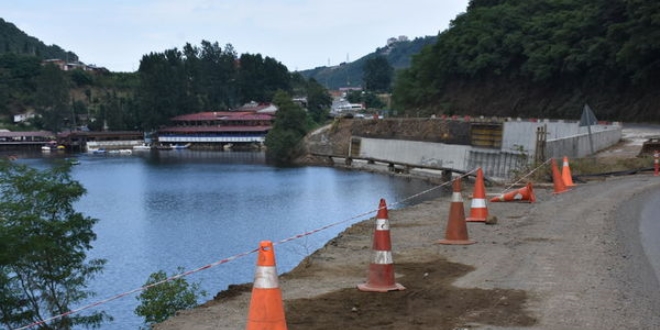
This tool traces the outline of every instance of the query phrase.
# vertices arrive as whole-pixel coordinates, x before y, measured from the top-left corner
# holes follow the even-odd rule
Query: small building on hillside
[[[271,103],[260,103],[253,101],[250,102],[245,104],[235,110],[239,112],[244,111],[260,113],[269,113],[273,114],[278,110],[277,106]]]
[[[89,72],[99,73],[108,72],[108,69],[94,65],[93,64],[89,65],[79,61],[74,61],[70,62],[57,58],[47,59],[42,61],[42,65],[46,65],[51,64],[57,66],[61,70],[65,71],[69,71],[77,69]]]
[[[13,122],[16,123],[22,123],[27,121],[30,119],[35,117],[35,113],[33,112],[24,112],[26,113],[15,114],[13,117]]]

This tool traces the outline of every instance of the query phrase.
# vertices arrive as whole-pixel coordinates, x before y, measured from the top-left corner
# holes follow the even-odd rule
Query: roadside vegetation
[[[163,270],[151,274],[145,284],[148,288],[141,293],[136,299],[141,302],[134,311],[136,315],[143,317],[148,329],[152,324],[162,322],[171,316],[175,315],[177,311],[189,309],[196,307],[198,299],[206,296],[206,292],[199,289],[199,283],[195,283],[189,284],[185,278],[179,277],[167,281],[169,277]],[[183,273],[184,269],[180,267],[178,269],[179,274]],[[172,276],[178,275],[174,273]]]
[[[87,289],[88,281],[102,271],[105,259],[87,259],[87,251],[92,248],[91,243],[97,238],[92,227],[98,221],[75,211],[73,205],[86,191],[70,174],[72,164],[64,162],[50,169],[40,170],[2,160],[0,166],[0,271],[0,324],[9,330],[35,323],[35,329],[72,329],[76,327],[96,327],[111,318],[102,311],[74,314],[47,321],[52,316],[63,314],[95,294]]]

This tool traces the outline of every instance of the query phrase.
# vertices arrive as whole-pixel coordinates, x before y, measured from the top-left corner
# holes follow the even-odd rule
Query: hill
[[[329,89],[338,89],[341,87],[359,87],[362,83],[363,69],[365,62],[369,59],[379,55],[384,56],[392,67],[396,70],[407,68],[410,66],[412,56],[420,52],[423,47],[436,43],[437,36],[416,37],[414,40],[398,39],[381,48],[377,48],[373,53],[364,56],[355,61],[334,66],[328,67],[324,66],[298,72],[307,79],[313,78],[324,86]]]
[[[527,1],[513,0],[472,0],[465,14],[457,16],[449,28],[439,35],[437,43],[425,49],[413,61],[411,67],[399,76],[393,95],[396,107],[405,113],[405,109],[414,109],[424,114],[458,114],[578,118],[584,104],[588,103],[595,111],[598,119],[632,121],[660,121],[660,114],[656,109],[659,99],[657,92],[660,69],[660,3],[653,0],[629,2],[602,0]]]
[[[63,49],[56,45],[52,45],[48,46],[38,39],[28,35],[13,24],[0,18],[0,54],[5,54],[30,55],[38,57],[41,59],[52,59],[57,58],[74,62],[78,60],[78,56],[74,53]]]

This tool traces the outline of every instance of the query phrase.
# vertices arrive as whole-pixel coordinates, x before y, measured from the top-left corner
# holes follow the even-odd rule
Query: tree
[[[41,61],[36,57],[30,56],[21,56],[13,54],[0,54],[0,110],[4,114],[12,114],[6,111],[12,107],[8,106],[15,102],[26,103],[32,103],[35,90],[35,80],[42,71]]]
[[[184,66],[181,52],[176,49],[171,49],[161,53],[153,53],[143,56],[138,70],[140,77],[139,97],[141,109],[141,121],[143,129],[148,130],[156,129],[163,125],[167,124],[170,118],[180,114],[188,113],[186,107],[188,98],[196,97],[187,93],[187,84],[184,73]]]
[[[38,114],[42,117],[44,128],[54,132],[59,132],[65,125],[66,120],[70,120],[71,114],[68,104],[69,98],[69,81],[63,71],[53,65],[50,64],[45,66],[36,81],[36,101]]]
[[[306,122],[307,114],[301,107],[294,103],[289,95],[283,91],[278,91],[275,95],[273,102],[278,108],[273,127],[267,134],[265,143],[267,148],[267,156],[276,163],[283,164],[290,163],[295,158],[298,144],[306,134],[307,130]]]
[[[190,77],[190,81],[197,82],[201,85],[199,89],[201,91],[202,107],[205,111],[211,111],[226,110],[235,106],[236,100],[235,92],[236,68],[236,55],[232,45],[228,44],[222,49],[217,42],[212,43],[203,39],[201,48],[197,59],[199,68],[196,75]],[[196,59],[187,55],[186,64],[191,65],[191,59]]]
[[[244,103],[252,101],[263,102],[272,99],[278,90],[291,91],[291,76],[287,69],[284,65],[272,58],[268,57],[263,58],[261,54],[251,55],[253,54],[242,54],[239,61],[240,65],[240,70],[238,76],[238,84],[241,94],[241,102]]]
[[[364,103],[365,107],[369,109],[381,109],[385,107],[386,105],[375,93],[371,92],[367,92],[362,95],[362,103]]]
[[[384,56],[380,55],[371,58],[367,60],[363,68],[363,79],[366,90],[376,92],[386,92],[390,90],[394,71],[392,67]]]
[[[361,91],[351,91],[347,96],[347,100],[351,103],[363,103],[367,109],[383,109],[386,105],[377,95],[370,91],[365,92]]]
[[[149,287],[141,293],[137,298],[141,303],[135,310],[136,314],[145,318],[145,323],[150,324],[163,322],[178,311],[192,308],[197,305],[198,296],[206,296],[206,292],[200,291],[198,283],[188,284],[184,277],[178,277],[174,279],[167,281],[168,277],[164,271],[159,271],[151,274],[145,285]],[[183,268],[178,268],[179,273],[183,273]]]
[[[106,260],[100,259],[87,260],[86,252],[92,248],[91,243],[97,237],[92,229],[97,220],[75,211],[73,204],[86,192],[81,184],[70,177],[71,163],[64,162],[50,169],[38,170],[2,160],[0,169],[0,323],[9,328],[14,328],[35,322],[42,322],[49,317],[69,312],[72,306],[95,294],[85,289],[89,279],[101,272]],[[105,319],[111,318],[103,312],[93,312],[89,315],[72,314],[39,325],[38,329],[71,329],[75,326],[96,327]]]
[[[317,123],[322,124],[327,118],[332,102],[332,98],[325,87],[320,84],[314,79],[311,77],[307,83],[306,96],[307,94],[307,109],[313,120]]]

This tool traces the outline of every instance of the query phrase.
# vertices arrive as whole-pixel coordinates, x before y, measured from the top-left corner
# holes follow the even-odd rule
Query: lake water
[[[443,195],[442,189],[436,189],[403,203],[398,202],[434,187],[426,182],[397,178],[386,175],[319,167],[277,168],[265,165],[264,154],[259,152],[206,152],[180,150],[129,156],[102,156],[80,155],[72,174],[87,189],[87,193],[76,205],[76,210],[101,221],[94,227],[98,237],[88,255],[92,258],[104,258],[108,261],[103,273],[90,283],[90,289],[98,294],[91,302],[105,299],[141,287],[151,273],[162,270],[170,275],[176,272],[178,267],[191,270],[255,249],[262,240],[278,241],[332,224],[339,224],[317,233],[276,246],[277,269],[281,273],[291,270],[307,255],[315,251],[351,224],[374,216],[380,198],[385,198],[390,209],[399,208]],[[230,284],[247,283],[253,280],[256,255],[252,254],[199,272],[185,278],[190,282],[199,282],[208,293],[207,301]],[[92,310],[103,310],[114,317],[114,321],[103,325],[101,329],[138,329],[143,321],[132,312],[138,304],[137,293],[101,305]],[[18,160],[33,167],[46,167],[54,160],[50,156]]]

